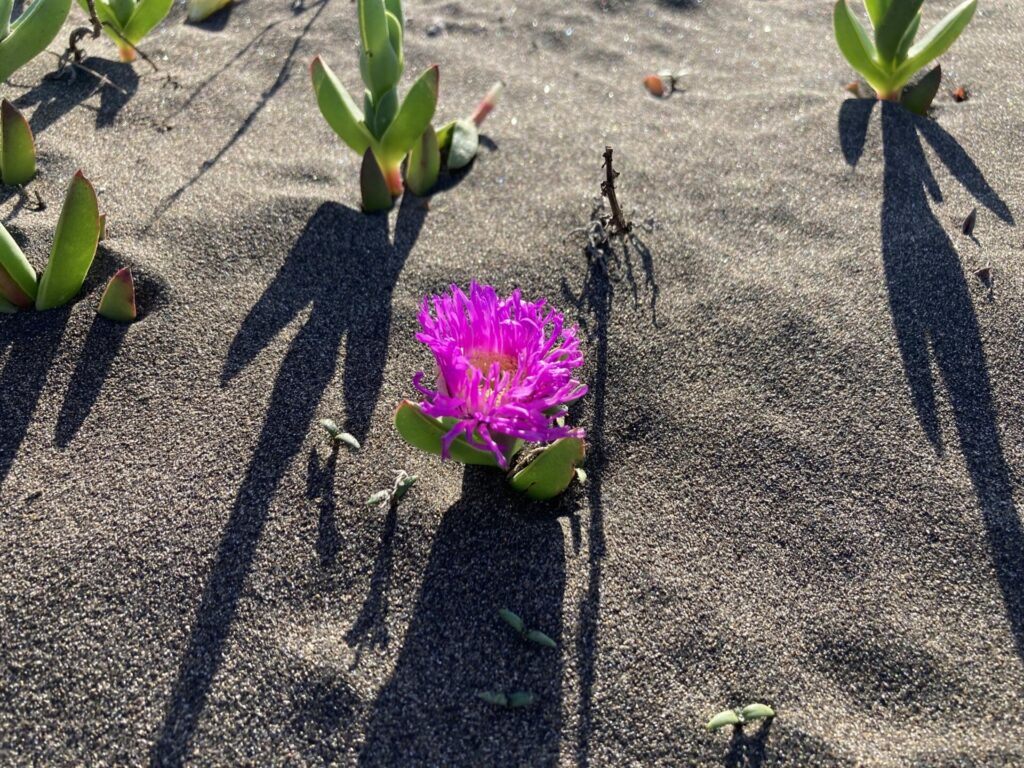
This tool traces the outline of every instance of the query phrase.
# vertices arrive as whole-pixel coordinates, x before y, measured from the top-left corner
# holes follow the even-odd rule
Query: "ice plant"
[[[80,291],[95,255],[100,233],[100,218],[95,191],[79,170],[73,177],[59,217],[48,264],[41,278],[37,280],[36,274],[18,245],[5,228],[0,225],[0,311],[10,312],[35,306],[37,310],[56,308],[67,303]]]
[[[132,62],[136,57],[136,45],[166,17],[174,0],[94,0],[96,14],[104,29],[117,46],[121,61]],[[88,14],[89,9],[87,0],[79,0],[79,3]]]
[[[0,0],[0,80],[8,80],[14,72],[45,49],[60,30],[70,10],[70,0],[35,0],[12,22],[13,0]],[[4,184],[25,184],[35,175],[35,152],[33,136],[26,120],[8,101],[4,100],[0,114],[0,175]]]
[[[541,444],[537,449],[522,453],[533,461],[516,461],[508,478],[513,487],[534,498],[549,498],[563,491],[574,475],[574,467],[582,459],[584,430],[566,425],[567,405],[583,396],[587,390],[573,375],[583,363],[576,326],[566,326],[563,316],[544,300],[526,302],[518,289],[506,298],[500,298],[493,287],[471,283],[468,294],[453,284],[449,294],[425,298],[419,317],[421,331],[415,337],[432,351],[437,366],[434,387],[427,386],[423,371],[414,375],[413,384],[423,398],[418,405],[404,400],[396,414],[396,425],[405,440],[415,447],[466,463],[489,465],[509,469],[526,442]]]
[[[393,197],[402,193],[404,187],[400,168],[402,161],[429,127],[436,108],[440,73],[436,64],[423,72],[400,103],[397,88],[404,69],[404,21],[401,0],[357,0],[360,35],[360,70],[365,89],[361,111],[341,82],[319,55],[313,59],[310,70],[314,90],[322,115],[342,140],[363,158],[360,177],[364,211],[375,211],[390,208]]]
[[[229,4],[232,0],[187,0],[187,17],[190,22],[197,23],[206,19]]]
[[[919,41],[914,43],[921,21],[921,7],[924,0],[863,0],[874,32],[873,40],[849,7],[847,0],[837,0],[834,10],[834,31],[839,48],[852,67],[860,73],[882,100],[900,101],[903,88],[919,70],[944,53],[960,35],[972,18],[976,8],[977,0],[967,0],[950,12]]]

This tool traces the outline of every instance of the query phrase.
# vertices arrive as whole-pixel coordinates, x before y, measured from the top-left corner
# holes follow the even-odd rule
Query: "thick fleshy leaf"
[[[133,278],[130,268],[126,267],[119,270],[110,280],[102,296],[98,309],[100,315],[114,321],[128,323],[137,319],[137,312],[135,298],[135,287]]]
[[[6,228],[0,225],[0,295],[12,304],[24,308],[31,307],[37,295],[37,280],[36,273],[20,248]]]
[[[744,721],[750,721],[762,719],[771,718],[775,716],[775,712],[770,706],[759,703],[753,703],[747,705],[741,710],[740,715]]]
[[[902,94],[901,103],[905,108],[914,113],[922,116],[926,115],[939,89],[941,81],[941,65],[937,65],[930,71],[917,83]]]
[[[727,710],[717,714],[708,721],[705,726],[707,730],[714,731],[728,725],[739,725],[741,721],[737,713],[731,710]]]
[[[386,164],[397,163],[408,153],[430,124],[436,108],[439,84],[439,69],[436,64],[422,73],[405,97],[397,114],[381,140],[382,161]]]
[[[869,16],[872,26],[877,29],[882,22],[889,8],[891,0],[864,0],[864,4]]]
[[[387,11],[395,17],[399,24],[404,29],[404,14],[401,0],[385,0],[385,7]]]
[[[913,43],[918,32],[922,18],[920,11],[914,18],[907,29],[898,47],[895,58],[896,63],[901,63],[906,60],[908,52]]]
[[[839,48],[850,65],[866,79],[871,86],[877,90],[885,84],[886,76],[874,61],[875,51],[874,46],[864,28],[853,14],[845,0],[837,0],[833,14],[834,31]]]
[[[517,614],[510,610],[502,608],[498,612],[499,616],[514,630],[521,635],[525,635],[526,631],[525,623],[523,621]]]
[[[529,641],[541,646],[550,648],[557,649],[557,644],[551,637],[539,630],[531,629],[526,634],[526,639]]]
[[[188,0],[187,7],[187,17],[190,22],[197,23],[206,19],[218,11],[230,4],[232,0]]]
[[[0,313],[9,314],[18,312],[20,308],[16,306],[8,301],[0,294]]]
[[[977,0],[967,0],[948,14],[908,51],[908,58],[897,73],[897,77],[902,77],[904,82],[925,65],[944,53],[956,40],[970,22],[976,10]]]
[[[393,204],[392,195],[379,164],[373,154],[373,150],[367,149],[363,156],[360,172],[360,183],[362,199],[362,207],[365,212],[375,212],[389,210]]]
[[[58,222],[50,258],[39,284],[35,308],[42,310],[59,307],[71,300],[80,290],[95,256],[100,230],[100,220],[96,195],[91,184],[79,170],[72,179]]]
[[[391,88],[379,95],[372,103],[372,113],[368,111],[365,122],[371,133],[375,138],[380,139],[390,126],[398,112],[399,102],[397,88]]]
[[[0,40],[0,81],[6,81],[19,68],[45,49],[58,33],[69,13],[71,0],[37,0],[28,6],[10,27],[7,36]]]
[[[427,196],[438,180],[440,168],[440,154],[436,135],[432,126],[428,126],[426,130],[409,154],[406,170],[406,185],[410,191],[419,196]]]
[[[36,175],[36,156],[33,135],[28,123],[22,114],[8,100],[4,99],[0,102],[0,165],[3,183],[7,185],[21,185],[31,180]]]
[[[584,441],[578,438],[562,438],[549,445],[523,469],[510,477],[509,483],[516,490],[532,499],[541,500],[553,498],[564,491],[575,476],[575,467],[582,461],[585,451]]]
[[[455,120],[448,145],[446,167],[450,170],[458,170],[468,165],[475,158],[479,148],[479,133],[477,127],[471,120]]]
[[[134,12],[124,30],[124,35],[132,44],[137,44],[167,16],[173,4],[173,0],[137,0]]]
[[[328,66],[318,56],[312,60],[310,69],[313,86],[320,110],[327,122],[337,134],[348,146],[361,155],[366,152],[372,141],[370,134],[363,122],[363,115],[347,91]]]
[[[396,412],[394,422],[399,433],[407,443],[416,448],[435,455],[441,455],[442,440],[449,430],[438,420],[423,413],[418,405],[405,399],[400,404]],[[459,463],[489,466],[499,466],[493,452],[473,448],[461,435],[452,442],[448,456]]]
[[[898,0],[891,4],[882,22],[875,31],[875,40],[878,53],[883,62],[895,62],[896,53],[905,34],[920,10],[923,0]]]
[[[404,69],[404,32],[401,21],[389,11],[386,14],[388,25],[389,43],[397,58],[400,70]]]
[[[13,0],[0,0],[0,42],[9,34],[10,28],[11,17],[13,10]]]
[[[389,44],[385,5],[383,0],[358,0],[358,13],[362,50],[374,55]]]
[[[509,694],[508,699],[508,707],[513,709],[526,708],[532,706],[535,701],[535,695],[530,692],[521,691]]]
[[[359,62],[361,75],[367,88],[377,97],[386,91],[397,86],[403,73],[403,67],[397,52],[391,45],[389,39],[382,49],[372,54],[364,50],[360,51]]]
[[[116,28],[123,32],[136,9],[136,4],[135,0],[97,0],[96,5],[104,4],[108,5],[118,23]]]

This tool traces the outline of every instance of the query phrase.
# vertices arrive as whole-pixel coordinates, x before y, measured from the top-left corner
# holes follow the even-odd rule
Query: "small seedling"
[[[758,703],[751,703],[739,710],[726,710],[715,715],[706,724],[706,730],[715,731],[728,725],[741,726],[748,722],[775,717],[775,711],[767,705]]]
[[[137,55],[136,47],[167,15],[173,4],[173,0],[94,0],[96,16],[109,36],[117,46],[121,62],[133,62]],[[79,0],[79,3],[88,14],[89,10],[88,0]]]
[[[975,12],[977,0],[967,0],[949,13],[922,38],[915,44],[915,39],[921,23],[921,7],[924,0],[863,0],[874,32],[873,39],[849,7],[848,0],[837,0],[833,17],[835,36],[841,52],[853,68],[859,72],[882,100],[900,101],[904,87],[921,69],[944,53],[953,44],[969,23]]]
[[[963,234],[971,238],[973,235],[977,220],[977,208],[973,208],[969,215],[967,216],[962,225],[962,230]]]
[[[102,296],[98,309],[98,314],[116,322],[128,323],[136,321],[137,315],[134,279],[130,268],[126,267],[119,270],[110,280]]]
[[[532,629],[528,629],[522,619],[515,613],[508,609],[503,608],[498,611],[499,616],[518,634],[525,640],[532,643],[553,649],[557,648],[557,643],[551,638],[540,630]]]
[[[517,709],[526,708],[532,706],[536,698],[533,693],[523,691],[507,694],[497,691],[482,691],[477,694],[478,697],[489,704],[506,709]]]
[[[195,23],[201,22],[223,8],[230,4],[231,0],[188,0],[187,5],[187,17],[190,22]]]
[[[368,498],[366,504],[371,507],[378,507],[388,505],[397,505],[415,484],[418,480],[418,476],[409,474],[404,470],[399,470],[394,484],[391,489],[384,489],[376,492]]]
[[[319,421],[320,426],[326,431],[330,438],[332,447],[336,449],[343,443],[353,451],[361,449],[359,441],[351,434],[342,430],[332,419],[324,418]]]
[[[13,0],[0,0],[0,81],[6,81],[22,66],[44,50],[59,32],[70,10],[70,0],[35,0],[12,22]],[[13,185],[25,184],[34,177],[36,169],[35,150],[32,132],[22,114],[5,99],[0,108],[0,175],[4,184]]]
[[[95,191],[89,182],[79,170],[74,176],[68,190],[55,232],[50,258],[41,278],[37,280],[36,274],[20,248],[4,227],[0,226],[0,298],[4,299],[3,311],[12,311],[11,307],[26,309],[34,305],[38,311],[63,306],[78,294],[94,259],[100,234],[100,218]]]

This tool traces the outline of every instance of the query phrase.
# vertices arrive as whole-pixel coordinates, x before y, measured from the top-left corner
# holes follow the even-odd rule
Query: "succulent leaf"
[[[373,56],[389,45],[385,6],[383,0],[358,0],[358,12],[361,42],[363,51]]]
[[[917,83],[902,94],[901,103],[907,110],[919,115],[926,116],[929,109],[939,89],[942,75],[941,70],[941,65],[937,65],[930,71]]]
[[[404,30],[404,15],[401,0],[385,0],[385,5],[386,11],[396,18],[401,28]]]
[[[402,400],[395,414],[395,425],[400,434],[407,443],[420,450],[437,455],[441,455],[442,439],[449,430],[440,421],[424,414],[418,405],[407,400]],[[461,463],[488,466],[497,466],[497,460],[492,452],[473,448],[461,435],[451,443],[449,454],[450,458]]]
[[[362,207],[365,212],[376,212],[389,210],[393,204],[393,198],[385,177],[371,149],[367,149],[363,155],[360,173],[360,183],[362,198]]]
[[[59,307],[71,300],[80,290],[96,253],[100,229],[100,220],[96,195],[91,184],[79,170],[72,179],[58,222],[49,261],[40,281],[36,301],[36,308],[42,310]]]
[[[348,146],[361,155],[365,153],[373,140],[363,121],[363,115],[347,91],[328,66],[317,56],[311,64],[311,75],[313,86],[321,113],[335,132]]]
[[[137,319],[137,312],[135,296],[135,287],[132,273],[129,267],[124,267],[116,272],[109,282],[103,293],[98,309],[98,314],[116,322],[128,323],[133,322]]]
[[[507,706],[514,709],[519,708],[526,708],[532,706],[535,700],[534,694],[527,692],[513,692],[508,697],[508,702]]]
[[[454,121],[449,141],[446,166],[450,170],[458,170],[468,165],[475,158],[479,148],[479,134],[476,124],[470,120],[459,120]]]
[[[898,47],[895,58],[896,62],[901,63],[906,60],[908,52],[918,32],[922,18],[920,11],[914,18],[908,27]]]
[[[536,644],[553,649],[557,648],[556,642],[551,638],[540,630],[532,629],[527,632],[526,639]]]
[[[187,17],[190,22],[197,23],[202,21],[208,18],[218,11],[230,4],[231,0],[188,0],[187,5]]]
[[[0,313],[9,314],[15,313],[19,311],[19,307],[13,304],[8,301],[0,294]]]
[[[551,499],[564,491],[575,476],[575,467],[583,458],[585,451],[584,441],[578,438],[562,438],[550,444],[523,469],[511,476],[509,483],[514,489],[535,500]]]
[[[744,707],[739,714],[744,721],[750,721],[762,719],[771,718],[775,716],[775,712],[770,706],[759,703],[752,703]]]
[[[381,147],[382,159],[385,164],[398,163],[410,150],[431,123],[436,107],[439,83],[439,70],[435,64],[423,72],[408,92],[395,118],[381,139]]]
[[[886,80],[886,75],[875,62],[876,50],[866,31],[851,11],[845,0],[837,0],[833,16],[835,37],[840,50],[851,66],[863,76],[874,89],[879,90],[883,88]]]
[[[970,22],[976,10],[977,0],[966,0],[948,14],[926,34],[923,38],[910,48],[906,62],[901,66],[897,76],[904,76],[904,83],[918,70],[944,53],[956,40]]]
[[[502,608],[498,612],[500,617],[519,634],[525,634],[526,630],[525,624],[519,616],[511,610]]]
[[[432,126],[428,127],[409,153],[406,171],[406,185],[413,194],[426,197],[437,182],[440,170],[440,153],[436,134]]]
[[[36,174],[36,155],[33,135],[28,123],[22,114],[8,100],[4,99],[0,103],[0,169],[2,169],[2,182],[7,185],[22,185],[31,180]]]
[[[920,10],[923,0],[900,0],[891,4],[882,23],[875,31],[875,41],[879,56],[883,62],[895,63],[896,53],[905,34]]]
[[[717,714],[706,723],[706,729],[710,731],[715,731],[727,725],[738,725],[742,722],[736,712],[732,710],[727,710]]]
[[[4,226],[0,225],[0,295],[12,304],[24,308],[32,306],[37,294],[37,278],[34,270],[18,245]]]
[[[59,32],[70,11],[70,0],[36,0],[24,10],[21,14],[9,27],[8,33],[0,42],[0,81],[6,81],[18,69],[45,49]]]
[[[509,707],[509,701],[507,696],[503,692],[487,691],[482,691],[477,694],[479,698],[488,703],[496,706],[505,707]]]
[[[873,28],[877,29],[882,22],[889,8],[891,0],[864,0],[864,4],[869,16]]]
[[[404,70],[404,31],[401,23],[395,15],[388,11],[386,14],[388,25],[389,43],[397,58],[399,67],[399,73]]]

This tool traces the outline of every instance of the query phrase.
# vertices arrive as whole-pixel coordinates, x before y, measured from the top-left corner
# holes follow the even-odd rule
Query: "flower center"
[[[468,358],[471,365],[485,374],[489,372],[494,363],[497,363],[502,373],[514,373],[517,368],[517,362],[515,358],[509,355],[485,349],[477,349],[469,353]]]

